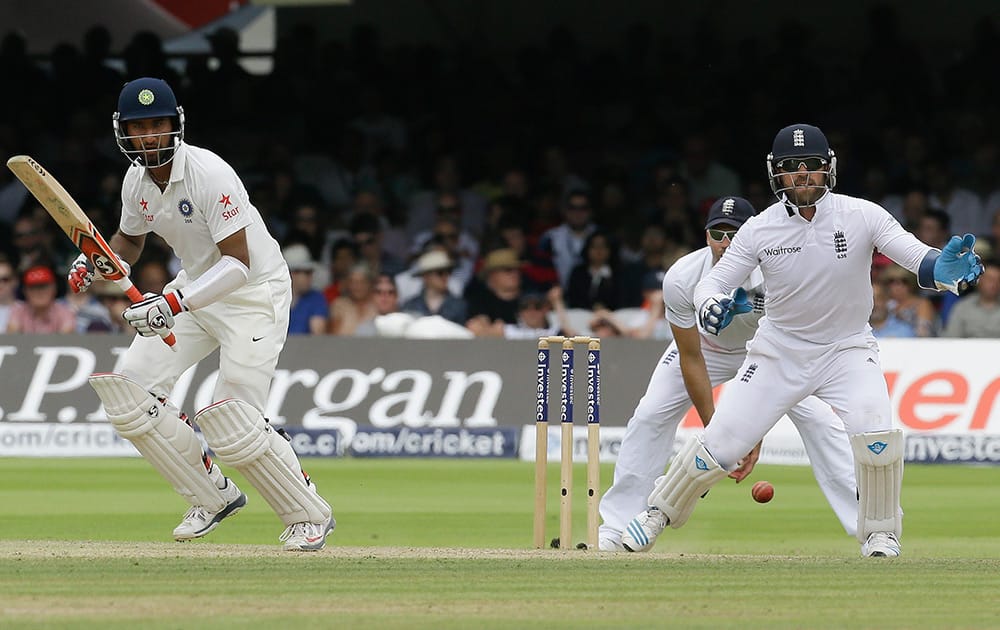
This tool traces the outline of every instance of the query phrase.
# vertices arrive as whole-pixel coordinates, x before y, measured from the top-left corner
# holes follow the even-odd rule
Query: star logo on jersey
[[[220,200],[217,202],[227,207],[231,205],[230,195],[222,194]]]
[[[148,203],[143,197],[140,201],[140,205],[142,208],[143,212],[148,212]]]

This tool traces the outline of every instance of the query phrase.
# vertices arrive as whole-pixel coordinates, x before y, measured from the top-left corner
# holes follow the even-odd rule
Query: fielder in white
[[[857,536],[863,557],[898,557],[903,516],[900,504],[904,443],[902,431],[893,428],[891,405],[878,354],[878,345],[867,322],[874,303],[869,273],[874,249],[915,273],[922,287],[958,292],[963,285],[976,282],[984,268],[974,250],[974,235],[954,236],[942,251],[930,247],[903,229],[887,211],[875,203],[831,192],[836,182],[836,159],[824,134],[814,126],[797,123],[778,131],[766,163],[771,185],[779,201],[745,223],[724,257],[696,287],[700,329],[717,336],[734,320],[734,293],[759,265],[767,288],[765,312],[737,377],[727,386],[703,435],[690,440],[648,497],[649,508],[637,515],[626,528],[622,544],[636,550],[649,549],[668,524],[675,528],[683,525],[701,496],[728,474],[784,413],[805,396],[814,395],[830,405],[844,423],[853,450],[859,497]]]
[[[109,244],[127,264],[135,264],[151,231],[161,236],[181,260],[182,270],[160,295],[146,294],[146,299],[127,308],[122,317],[139,332],[121,361],[121,374],[96,374],[89,380],[104,404],[110,422],[192,506],[172,534],[177,541],[202,537],[246,504],[246,497],[204,452],[189,421],[166,397],[181,374],[217,348],[221,355],[213,404],[193,417],[218,460],[239,470],[266,500],[286,526],[281,538],[287,551],[321,550],[335,523],[329,504],[318,494],[283,432],[273,429],[262,415],[271,381],[287,333],[290,299],[290,276],[276,241],[271,237],[235,171],[215,153],[184,143],[184,115],[170,87],[160,79],[143,78],[127,83],[120,94],[113,124],[117,143],[132,164],[123,181],[121,222]],[[70,268],[69,283],[75,291],[85,290],[98,274],[81,255]],[[177,343],[172,349],[160,337],[173,332]]]
[[[670,267],[663,279],[663,298],[674,339],[659,361],[627,427],[615,467],[614,482],[602,498],[600,506],[602,521],[598,543],[602,551],[625,551],[621,537],[633,516],[648,506],[648,496],[667,465],[678,426],[693,403],[706,426],[714,413],[712,388],[735,377],[745,357],[747,341],[752,337],[763,314],[764,290],[761,273],[755,270],[744,285],[746,309],[718,336],[701,334],[697,328],[697,311],[694,300],[695,287],[742,234],[736,232],[756,212],[749,202],[739,197],[723,197],[712,205],[706,223],[706,246],[681,258]],[[857,519],[857,494],[851,450],[843,424],[827,405],[810,396],[787,411],[802,438],[818,484],[848,534],[855,535]],[[756,447],[731,476],[739,482],[751,472],[758,455]]]

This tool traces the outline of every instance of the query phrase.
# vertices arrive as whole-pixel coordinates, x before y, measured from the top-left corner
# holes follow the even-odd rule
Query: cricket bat
[[[102,236],[72,197],[55,178],[30,156],[19,155],[10,158],[7,162],[8,167],[46,210],[80,251],[85,255],[97,271],[107,280],[112,281],[120,287],[133,304],[144,300],[143,296],[128,277],[121,262]],[[169,346],[173,347],[176,339],[171,331],[162,337]]]

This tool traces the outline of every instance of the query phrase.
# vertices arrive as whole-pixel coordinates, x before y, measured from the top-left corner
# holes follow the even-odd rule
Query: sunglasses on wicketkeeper
[[[819,171],[829,163],[825,159],[818,157],[797,157],[795,158],[787,158],[777,162],[775,167],[779,170],[785,172],[794,172],[800,170],[803,165],[806,167],[806,171]]]

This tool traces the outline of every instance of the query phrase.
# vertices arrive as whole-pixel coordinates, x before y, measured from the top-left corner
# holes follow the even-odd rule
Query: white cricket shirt
[[[868,321],[873,304],[870,275],[873,250],[876,249],[914,274],[925,255],[932,249],[907,231],[881,206],[865,200],[829,192],[818,204],[812,222],[780,203],[775,203],[743,225],[723,257],[697,286],[693,303],[699,305],[716,293],[727,293],[742,283],[756,266],[760,267],[767,290],[765,302],[766,323],[792,336],[812,343],[828,344],[869,332]]]
[[[122,212],[119,229],[126,235],[137,236],[153,232],[162,237],[179,257],[188,282],[195,280],[221,258],[217,243],[245,227],[250,257],[248,286],[266,281],[287,278],[288,273],[278,244],[268,232],[258,211],[251,203],[244,185],[230,165],[217,155],[209,150],[181,143],[176,150],[168,186],[162,193],[146,174],[145,167],[133,165],[127,170],[122,187]]]
[[[697,326],[697,311],[695,299],[695,289],[700,280],[712,269],[712,250],[707,246],[684,256],[673,263],[664,275],[662,287],[666,318],[672,324],[680,328],[691,328]],[[764,312],[764,288],[760,272],[755,270],[750,275],[750,281],[743,285],[754,308],[752,312],[735,316],[731,324],[722,330],[718,336],[701,333],[701,346],[724,353],[744,353],[747,341],[752,338],[758,327],[758,322]],[[722,259],[729,255],[727,250]]]

